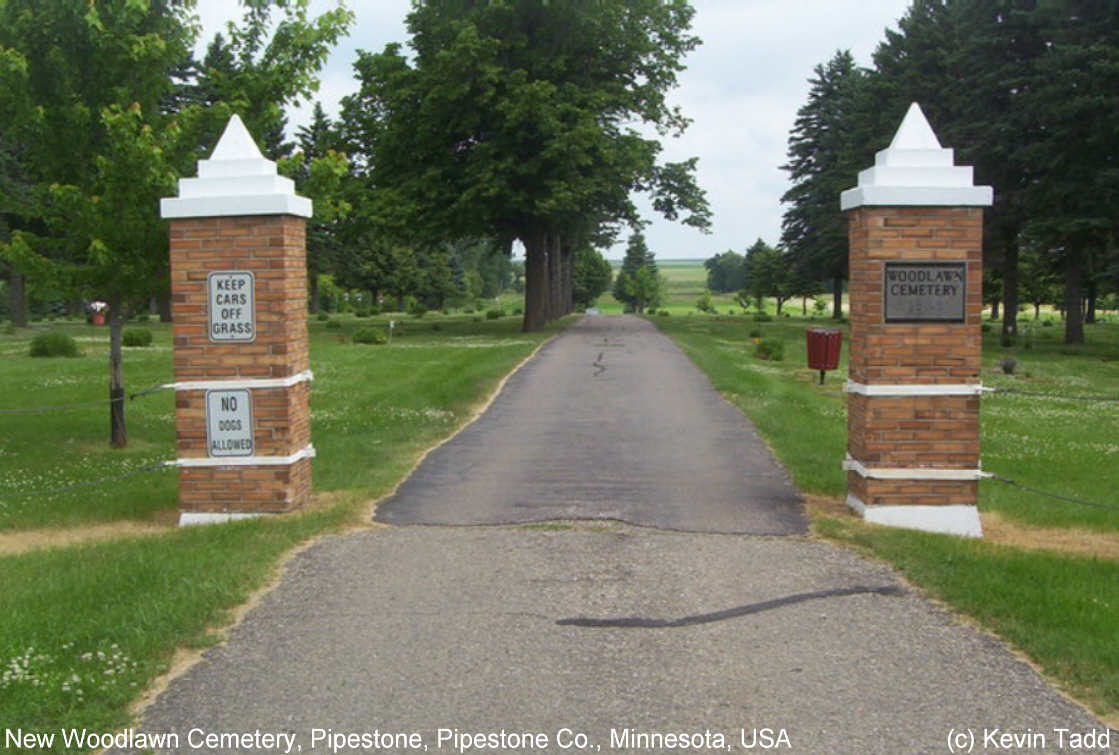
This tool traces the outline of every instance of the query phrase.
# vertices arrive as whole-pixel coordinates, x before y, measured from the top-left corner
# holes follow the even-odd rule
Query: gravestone
[[[888,149],[878,152],[874,166],[859,173],[858,186],[841,193],[841,205],[849,220],[850,328],[848,398],[848,504],[869,522],[977,537],[982,534],[977,505],[978,481],[983,476],[979,462],[979,422],[982,298],[982,208],[992,203],[992,188],[973,185],[971,167],[954,165],[953,150],[942,148],[917,103],[912,104]]]
[[[179,180],[179,197],[162,199],[161,212],[170,222],[171,293],[173,325],[180,524],[206,523],[290,511],[310,501],[313,449],[310,441],[309,366],[307,336],[305,223],[311,215],[311,200],[295,195],[291,180],[277,175],[275,163],[264,158],[237,115],[233,115],[210,158],[198,162],[198,177]]]

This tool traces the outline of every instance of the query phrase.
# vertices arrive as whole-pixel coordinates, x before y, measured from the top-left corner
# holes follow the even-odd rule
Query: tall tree
[[[1065,343],[1084,343],[1082,302],[1094,268],[1103,267],[1119,225],[1119,169],[1114,148],[1119,139],[1119,9],[1115,4],[1064,0],[1040,5],[1037,12],[1046,41],[1045,52],[1038,59],[1034,86],[1020,98],[1023,111],[1043,125],[1036,138],[1022,148],[1025,156],[1036,168],[1035,179],[1028,188],[1028,202],[1034,214],[1030,224],[1031,234],[1042,240],[1064,277]]]
[[[839,51],[826,63],[815,67],[807,103],[800,108],[788,144],[788,163],[781,167],[788,172],[792,186],[781,199],[788,206],[782,218],[782,246],[788,250],[792,261],[803,270],[804,277],[833,280],[834,318],[842,318],[842,282],[847,276],[848,243],[846,219],[840,210],[838,198],[841,191],[855,185],[858,170],[865,167],[866,156],[873,149],[855,128],[854,113],[865,72],[857,68],[849,51]]]
[[[573,271],[573,301],[576,306],[585,308],[593,305],[596,299],[610,288],[613,271],[609,262],[604,258],[600,252],[589,246],[582,246],[576,250]]]
[[[658,163],[659,143],[638,133],[631,124],[641,121],[667,133],[679,133],[688,123],[679,110],[666,103],[666,92],[674,86],[685,54],[699,43],[688,31],[694,11],[686,0],[529,0],[517,3],[417,2],[407,21],[415,54],[410,61],[395,44],[376,55],[362,53],[356,65],[362,89],[345,103],[352,132],[366,154],[373,187],[380,197],[378,220],[389,234],[428,233],[442,239],[478,235],[521,240],[526,248],[525,329],[537,329],[563,307],[552,306],[557,291],[567,290],[573,250],[584,232],[615,222],[640,223],[629,192],[647,190],[657,212],[705,228],[710,218],[705,198],[693,180],[695,161]]]
[[[337,150],[340,144],[340,138],[320,104],[316,102],[310,123],[298,130],[298,150],[291,158],[281,159],[279,166],[281,172],[293,178],[298,192],[314,201],[314,215],[307,227],[307,263],[310,294],[310,312],[319,312],[319,276],[332,270],[341,251],[340,225],[352,209],[347,197],[346,181],[350,178],[349,163],[345,155]]]
[[[613,297],[640,314],[649,302],[649,291],[650,281],[656,279],[657,271],[655,264],[655,255],[649,250],[644,235],[640,232],[634,232],[629,238],[625,255],[621,267],[613,285]],[[651,273],[643,281],[639,291],[636,286],[639,272],[647,268]]]
[[[0,147],[10,158],[2,166],[13,171],[20,181],[0,180],[0,209],[11,231],[0,252],[13,271],[71,294],[97,295],[110,303],[110,441],[115,447],[126,445],[121,368],[121,327],[129,305],[139,289],[146,300],[166,259],[166,231],[156,214],[157,199],[170,188],[170,176],[164,158],[166,119],[160,117],[160,103],[172,89],[171,72],[187,59],[193,38],[188,2],[140,3],[117,0],[80,6],[65,0],[0,2],[0,93]]]

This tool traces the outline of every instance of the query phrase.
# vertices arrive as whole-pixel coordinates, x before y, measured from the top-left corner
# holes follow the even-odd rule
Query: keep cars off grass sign
[[[209,317],[209,335],[212,342],[252,342],[256,337],[255,318],[254,273],[246,271],[216,271],[210,273],[207,278]]]

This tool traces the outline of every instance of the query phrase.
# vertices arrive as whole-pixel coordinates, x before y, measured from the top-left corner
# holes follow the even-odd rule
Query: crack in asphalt
[[[874,594],[892,596],[904,595],[905,591],[899,585],[870,587],[860,585],[847,588],[841,588],[796,594],[710,613],[694,615],[675,619],[658,619],[639,617],[629,617],[610,619],[580,617],[557,620],[556,625],[590,628],[673,628],[710,623],[762,612],[805,601],[862,594]]]

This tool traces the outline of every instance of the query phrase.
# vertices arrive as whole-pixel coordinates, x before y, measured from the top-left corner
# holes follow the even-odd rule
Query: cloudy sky
[[[779,201],[787,186],[783,165],[788,135],[798,108],[804,103],[813,66],[830,58],[837,49],[850,49],[859,64],[869,65],[872,51],[907,9],[910,0],[693,0],[697,11],[692,28],[704,43],[688,57],[674,100],[694,122],[683,137],[665,144],[666,160],[699,156],[698,177],[714,211],[712,234],[705,235],[681,225],[659,221],[647,204],[641,203],[647,220],[654,221],[646,232],[650,248],[660,259],[705,258],[728,249],[743,250],[760,237],[773,244],[779,239],[782,207]],[[334,52],[322,74],[320,98],[328,113],[336,114],[339,99],[355,89],[351,66],[357,49],[378,51],[389,41],[408,41],[403,21],[411,0],[348,0],[357,17],[349,37]],[[232,17],[229,0],[200,0],[197,6],[207,40]],[[313,11],[333,6],[325,0],[312,0]],[[309,107],[291,117],[296,126],[304,120]],[[621,257],[624,245],[617,246],[607,255]]]

